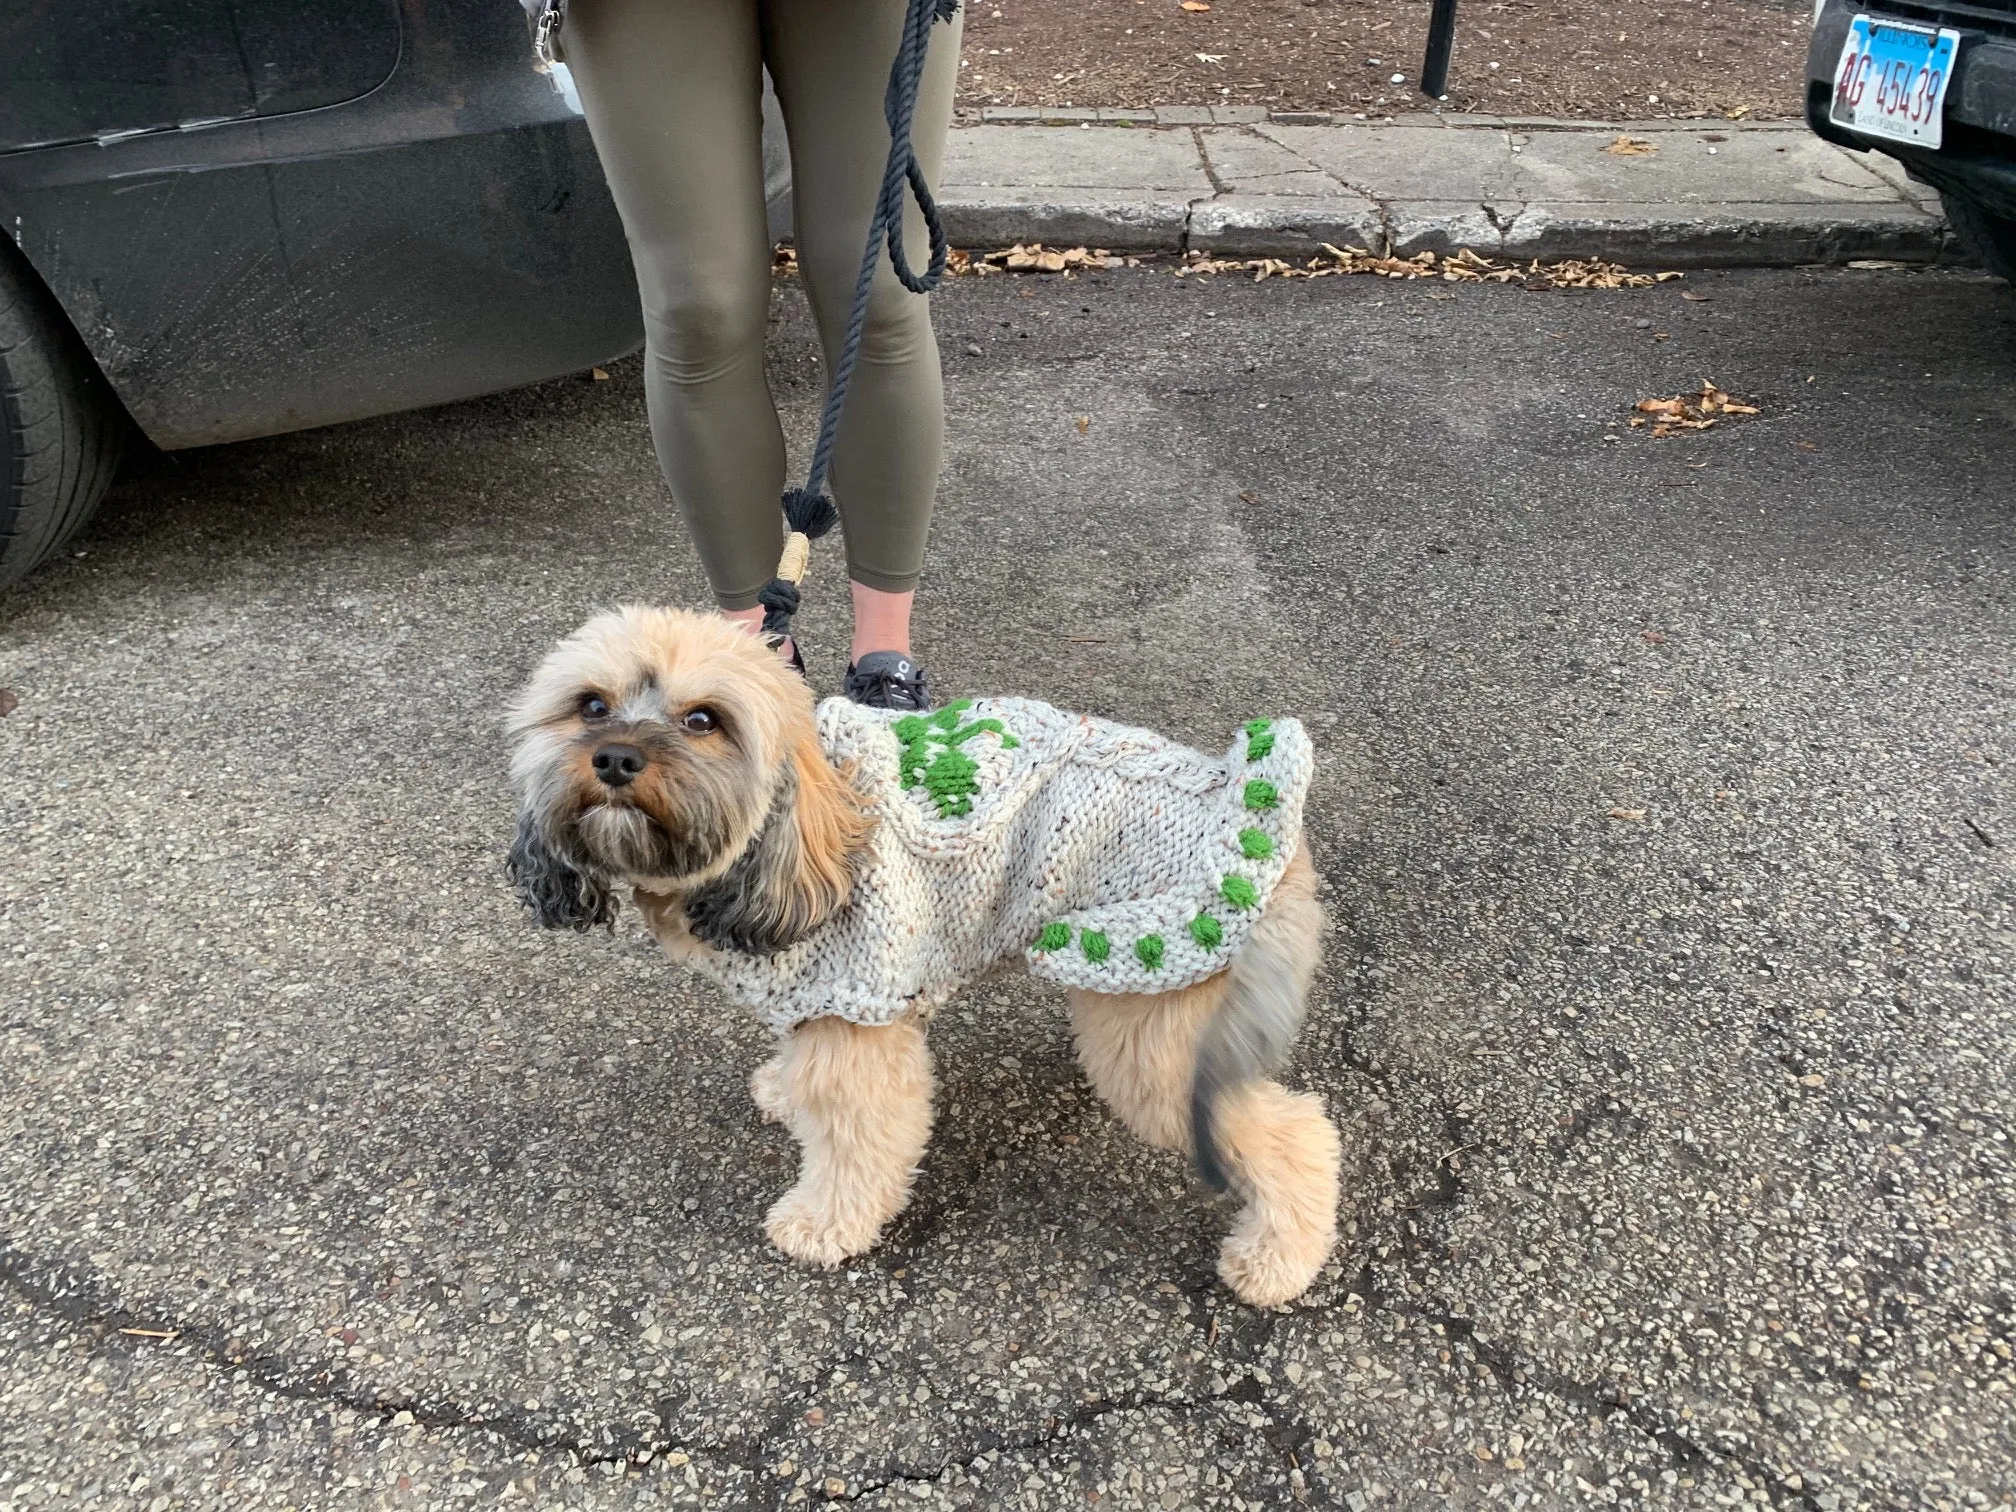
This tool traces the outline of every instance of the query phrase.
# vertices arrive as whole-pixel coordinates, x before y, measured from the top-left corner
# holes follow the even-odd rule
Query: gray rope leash
[[[828,533],[838,521],[838,510],[825,488],[847,393],[859,355],[874,279],[885,246],[897,278],[911,293],[927,295],[943,281],[949,249],[937,204],[914,152],[911,132],[933,24],[956,16],[960,0],[908,0],[903,29],[885,93],[884,112],[892,140],[856,283],[845,339],[830,379],[814,451],[804,484],[786,491],[781,501],[789,532],[776,575],[758,597],[766,612],[762,629],[776,643],[789,634],[791,621],[801,602],[798,585],[809,561],[809,541]],[[922,274],[910,269],[902,241],[906,195],[914,197],[929,233],[929,256]]]

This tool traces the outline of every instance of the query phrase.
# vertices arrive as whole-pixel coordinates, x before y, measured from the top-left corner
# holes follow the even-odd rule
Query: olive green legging
[[[761,69],[768,65],[788,128],[798,260],[829,369],[842,344],[858,269],[890,142],[882,102],[905,11],[903,0],[570,0],[564,48],[633,253],[645,316],[647,405],[657,457],[722,608],[749,609],[774,572],[782,542],[783,437],[763,368],[772,263],[762,182]],[[874,590],[909,591],[919,576],[943,447],[941,369],[926,298],[904,291],[883,257],[832,463],[831,489],[842,516],[850,578]],[[934,184],[941,166],[957,76],[958,23],[935,25],[913,131],[916,156]],[[914,204],[905,222],[906,252],[920,268],[929,246]]]

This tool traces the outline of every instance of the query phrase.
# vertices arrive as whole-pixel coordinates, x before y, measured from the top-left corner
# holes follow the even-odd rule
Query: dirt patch
[[[1209,0],[1209,10],[1186,10],[1178,0],[968,0],[961,105],[1113,107],[1218,103],[1370,114],[1426,108],[1417,87],[1429,7],[1425,0]],[[1811,9],[1796,0],[1468,0],[1460,11],[1447,110],[1625,120],[1735,114],[1756,119],[1798,117]]]

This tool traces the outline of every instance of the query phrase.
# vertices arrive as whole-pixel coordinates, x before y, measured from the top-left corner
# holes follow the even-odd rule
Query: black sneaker
[[[847,669],[844,688],[847,699],[867,707],[900,711],[927,712],[934,708],[923,668],[906,655],[894,652],[872,652]]]

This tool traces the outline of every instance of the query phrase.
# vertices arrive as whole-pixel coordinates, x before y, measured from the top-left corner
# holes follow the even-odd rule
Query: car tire
[[[111,483],[127,437],[128,422],[122,407],[61,311],[13,245],[0,236],[0,591],[7,589],[70,540],[92,515]]]
[[[1992,212],[1970,198],[1957,194],[1944,194],[1942,200],[1949,223],[1964,246],[1977,255],[1990,270],[2016,285],[2016,218]]]

